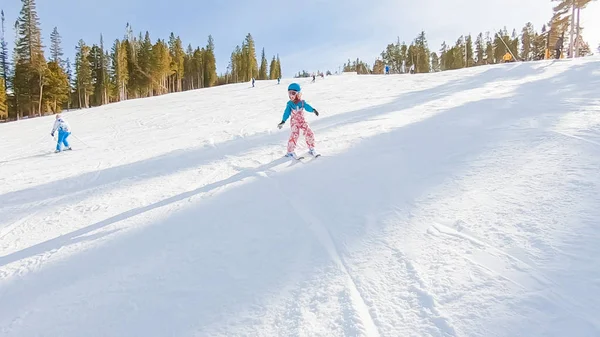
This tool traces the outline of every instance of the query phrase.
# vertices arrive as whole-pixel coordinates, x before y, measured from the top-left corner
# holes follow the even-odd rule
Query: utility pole
[[[573,58],[574,46],[574,42],[575,22],[575,8],[576,10],[575,1],[576,0],[572,0],[572,11],[571,20],[570,39],[570,43],[569,58]]]
[[[575,57],[579,57],[579,51],[580,33],[580,8],[577,8],[577,22],[576,29],[575,48],[575,54],[574,52]]]

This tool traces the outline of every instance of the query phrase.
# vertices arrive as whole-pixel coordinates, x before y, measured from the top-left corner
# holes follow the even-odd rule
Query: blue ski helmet
[[[288,87],[288,91],[292,90],[298,92],[302,91],[301,90],[301,88],[299,84],[295,83],[291,83]]]

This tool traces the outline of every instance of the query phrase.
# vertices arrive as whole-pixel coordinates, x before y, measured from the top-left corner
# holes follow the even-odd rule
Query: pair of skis
[[[299,161],[304,159],[307,157],[303,156],[291,156],[288,154],[287,154],[283,156],[286,157],[288,157]],[[317,154],[319,153],[316,154],[311,156],[316,159],[317,158],[321,156],[321,154]]]

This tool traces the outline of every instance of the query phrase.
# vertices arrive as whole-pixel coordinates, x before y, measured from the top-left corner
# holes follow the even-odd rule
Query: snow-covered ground
[[[332,76],[310,84],[310,79],[301,80],[305,99],[322,112],[319,117],[308,114],[322,157],[297,163],[283,158],[289,126],[277,129],[287,98],[286,87],[291,80],[257,82],[256,88],[240,84],[131,101],[64,114],[74,130],[71,142],[75,151],[53,154],[52,116],[0,125],[0,333],[7,336],[501,336],[599,336],[600,325],[600,58],[508,64],[431,74],[376,76]]]

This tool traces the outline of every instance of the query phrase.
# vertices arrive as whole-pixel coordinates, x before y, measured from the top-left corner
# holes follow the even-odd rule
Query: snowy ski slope
[[[600,58],[496,65],[434,74],[375,76],[335,76],[311,82],[303,79],[304,98],[322,113],[306,117],[316,133],[317,147],[324,157],[296,164],[282,157],[290,126],[277,130],[285,103],[288,80],[257,82],[256,88],[241,84],[130,101],[64,114],[75,131],[70,140],[75,150],[54,155],[51,131],[53,116],[0,125],[0,335],[5,336],[482,336],[599,336],[600,328]],[[300,155],[306,151],[301,137]]]

